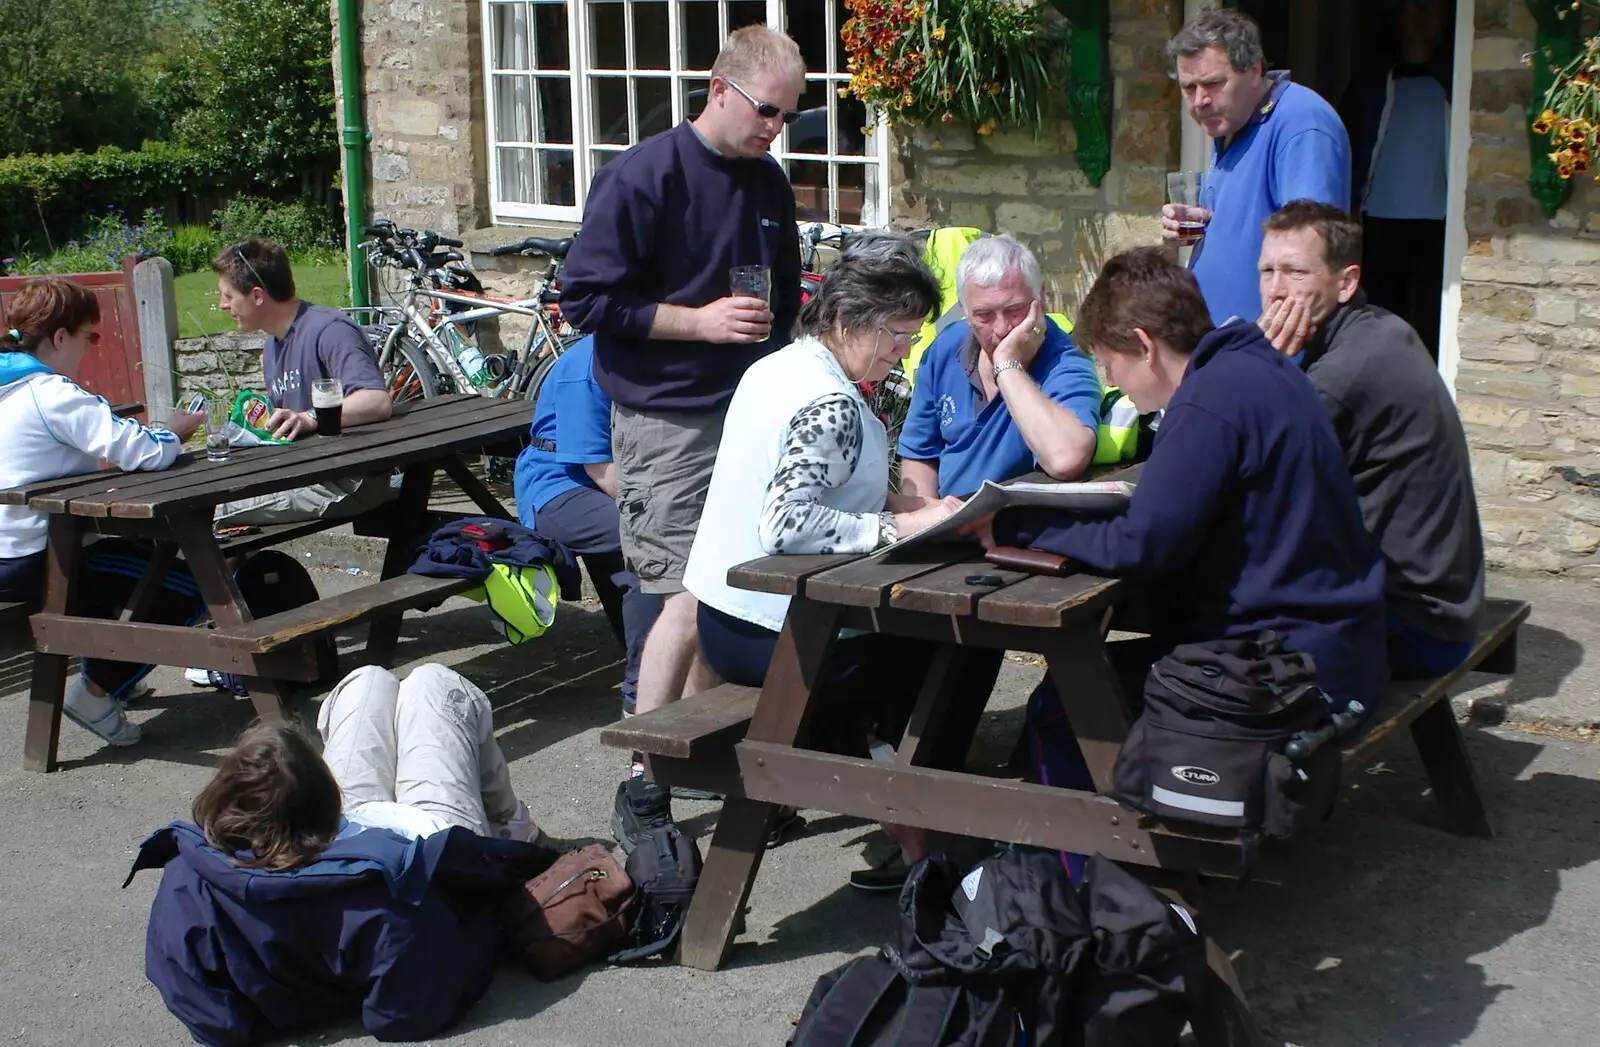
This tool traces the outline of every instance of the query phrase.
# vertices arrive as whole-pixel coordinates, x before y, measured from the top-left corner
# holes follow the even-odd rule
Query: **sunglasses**
[[[242,250],[242,245],[234,247],[234,252],[236,256],[250,271],[255,278],[256,282],[255,286],[260,286],[265,292],[265,281],[259,272],[244,254]],[[243,288],[242,290],[248,293],[249,288]]]
[[[802,113],[796,110],[785,110],[774,104],[758,101],[732,80],[724,78],[725,82],[749,102],[760,117],[767,119],[781,116],[784,124],[791,125],[800,119]]]

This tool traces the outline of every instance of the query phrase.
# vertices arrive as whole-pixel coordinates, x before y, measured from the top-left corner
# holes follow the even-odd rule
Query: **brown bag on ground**
[[[621,865],[598,843],[564,854],[542,874],[528,881],[507,905],[504,922],[507,938],[540,980],[551,981],[613,952],[626,936],[633,914],[637,891]]]

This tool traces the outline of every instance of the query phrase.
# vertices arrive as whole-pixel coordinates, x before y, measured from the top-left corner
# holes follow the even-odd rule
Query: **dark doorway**
[[[1450,0],[1241,0],[1233,5],[1254,17],[1261,27],[1268,69],[1289,69],[1295,81],[1312,88],[1337,108],[1350,135],[1352,150],[1352,210],[1360,214],[1366,234],[1362,283],[1371,301],[1407,319],[1437,360],[1443,281],[1446,195],[1456,2]]]

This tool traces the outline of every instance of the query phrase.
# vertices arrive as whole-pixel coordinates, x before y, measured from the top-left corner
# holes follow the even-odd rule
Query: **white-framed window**
[[[837,94],[849,80],[838,30],[846,15],[842,0],[482,0],[491,204],[495,219],[578,221],[593,172],[631,145],[699,113],[707,95],[710,67],[728,32],[753,22],[781,26],[798,41],[808,69],[799,107],[804,115],[782,133],[772,149],[794,184],[801,219],[870,226],[887,224],[887,132],[865,133],[874,120],[861,102]]]

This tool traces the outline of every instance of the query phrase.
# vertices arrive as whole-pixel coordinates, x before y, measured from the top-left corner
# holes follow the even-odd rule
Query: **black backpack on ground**
[[[263,618],[315,602],[321,597],[308,571],[292,555],[271,549],[249,554],[235,572],[235,581],[253,618]],[[327,682],[337,675],[337,650],[331,634],[325,632],[317,635],[312,642],[319,682]]]
[[[1019,1017],[996,981],[917,984],[907,980],[896,965],[881,955],[858,957],[819,978],[799,1019],[789,1047],[1020,1047],[1024,1042]]]
[[[1328,816],[1337,797],[1341,760],[1336,738],[1363,715],[1359,706],[1337,711],[1331,698],[1316,685],[1311,656],[1283,650],[1281,638],[1267,631],[1253,638],[1180,645],[1154,665],[1146,681],[1143,713],[1132,725],[1115,765],[1113,796],[1126,805],[1158,816],[1237,830],[1252,843],[1257,834],[1283,839]],[[1251,865],[1252,851],[1246,850],[1246,869]]]
[[[669,823],[642,836],[626,861],[625,870],[640,894],[625,947],[607,958],[608,964],[628,965],[669,953],[677,943],[702,869],[702,859],[697,844],[675,825]]]
[[[858,958],[818,980],[799,1021],[790,1047],[905,1045],[909,1047],[984,1047],[1025,1043],[1029,1047],[1164,1047],[1176,1043],[1184,1022],[1207,1005],[1205,943],[1187,914],[1130,873],[1098,854],[1087,862],[1085,885],[1075,892],[1057,853],[1010,849],[980,863],[964,875],[948,858],[936,855],[915,866],[900,897],[901,924],[897,941],[873,957]]]

